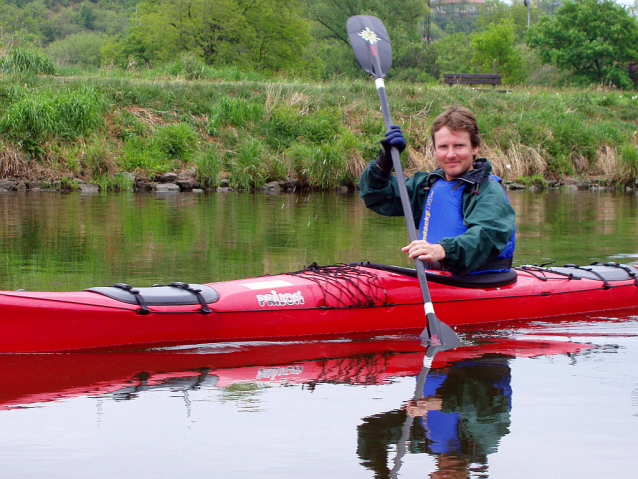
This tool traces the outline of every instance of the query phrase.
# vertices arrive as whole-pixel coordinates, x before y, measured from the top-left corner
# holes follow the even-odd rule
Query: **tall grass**
[[[105,137],[95,137],[88,140],[88,145],[86,149],[84,163],[93,178],[102,178],[112,176],[117,170],[117,164],[114,155],[114,148]]]
[[[208,133],[212,135],[216,134],[223,125],[230,125],[236,127],[243,127],[248,124],[259,122],[264,118],[265,111],[264,104],[244,99],[227,96],[223,96],[219,101],[214,104],[207,126]]]
[[[5,58],[1,65],[0,72],[7,74],[45,74],[50,75],[55,74],[56,69],[52,61],[42,52],[36,49],[14,48]]]
[[[109,107],[109,103],[105,97],[92,88],[82,88],[78,90],[48,91],[42,90],[21,94],[14,103],[10,104],[0,122],[0,132],[4,133],[8,138],[16,142],[25,152],[39,156],[44,147],[44,143],[58,138],[62,140],[73,141],[79,137],[88,135],[105,125],[105,114]]]
[[[244,189],[259,188],[264,185],[267,179],[264,166],[264,159],[266,152],[264,145],[259,139],[249,138],[239,144],[238,150],[228,153],[227,165],[230,173],[230,181],[229,183],[232,188]]]
[[[638,150],[636,146],[632,144],[625,143],[620,149],[620,155],[616,170],[612,177],[613,181],[621,185],[634,186],[638,177]]]
[[[209,145],[199,152],[195,157],[196,174],[203,188],[215,188],[219,186],[223,169],[222,159],[214,146]]]

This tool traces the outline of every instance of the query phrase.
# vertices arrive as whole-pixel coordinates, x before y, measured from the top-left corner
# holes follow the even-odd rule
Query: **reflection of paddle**
[[[411,428],[415,418],[409,414],[406,409],[406,418],[402,427],[401,436],[397,443],[397,452],[394,461],[394,465],[390,472],[389,477],[394,479],[398,477],[399,471],[403,463],[403,458],[406,452]],[[425,352],[422,369],[417,379],[413,400],[417,401],[423,397],[424,385],[435,355],[438,352],[449,348],[438,346],[429,346]]]
[[[378,92],[386,130],[390,129],[392,122],[383,79],[391,66],[392,60],[391,46],[387,32],[383,24],[378,18],[371,16],[358,15],[349,18],[347,22],[348,35],[355,55],[362,68],[375,77],[375,82]],[[415,258],[416,270],[422,293],[427,321],[426,327],[420,337],[434,346],[443,345],[447,348],[453,348],[460,345],[460,340],[452,328],[438,319],[434,312],[423,264],[421,260]],[[400,156],[396,147],[391,147],[392,160],[398,182],[401,201],[409,235],[410,242],[418,239],[401,164]]]

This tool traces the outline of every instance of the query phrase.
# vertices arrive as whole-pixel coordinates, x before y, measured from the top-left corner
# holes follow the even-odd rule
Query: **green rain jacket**
[[[489,178],[492,168],[488,160],[483,158],[474,161],[473,170],[466,171],[457,181],[469,183],[462,193],[462,215],[468,231],[458,236],[443,238],[438,242],[445,248],[446,256],[442,262],[442,268],[456,274],[468,274],[496,258],[505,247],[512,234],[515,224],[515,213],[508,201],[502,185],[496,180]],[[387,216],[404,216],[396,176],[377,168],[375,161],[371,161],[360,177],[360,193],[367,207],[380,214]],[[418,172],[405,180],[417,230],[420,221],[430,186],[437,180],[445,180],[445,175],[442,169],[438,168],[431,173]]]

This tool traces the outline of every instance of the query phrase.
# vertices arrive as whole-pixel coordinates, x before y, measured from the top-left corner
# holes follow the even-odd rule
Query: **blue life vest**
[[[468,183],[456,180],[449,181],[437,176],[429,191],[419,226],[418,239],[424,239],[431,244],[436,244],[443,238],[455,237],[467,232],[462,210],[462,195]],[[506,272],[510,270],[515,247],[515,238],[516,226],[504,249],[495,260],[491,261],[470,274]],[[425,263],[426,269],[441,269],[441,265],[436,263]],[[495,175],[489,175],[489,178],[501,183],[501,179]]]

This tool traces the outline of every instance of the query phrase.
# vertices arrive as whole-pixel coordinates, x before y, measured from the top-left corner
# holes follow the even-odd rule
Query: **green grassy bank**
[[[320,189],[354,185],[365,163],[376,156],[384,126],[373,81],[369,78],[336,80],[322,83],[270,80],[226,70],[216,76],[189,75],[165,70],[142,74],[109,74],[105,70],[94,76],[33,75],[28,73],[0,75],[0,177],[47,181],[79,178],[102,185],[103,189],[132,187],[130,176],[114,175],[119,172],[132,172],[136,177],[151,180],[162,173],[187,168],[193,169],[202,186],[213,188],[223,183],[238,189],[258,188],[270,181],[295,178],[301,186]],[[568,176],[583,178],[596,177],[597,181],[613,185],[633,185],[638,174],[638,95],[611,90],[555,90],[512,87],[507,91],[395,82],[389,81],[387,89],[394,121],[404,128],[409,146],[404,159],[407,172],[434,167],[428,130],[433,119],[447,104],[471,107],[479,119],[483,141],[481,154],[491,159],[497,173],[507,180],[554,179]]]

